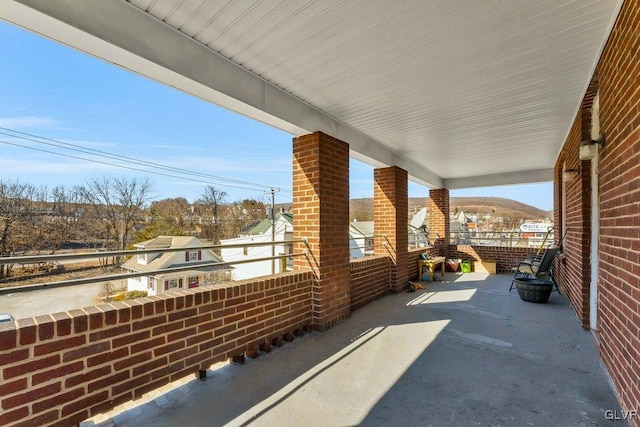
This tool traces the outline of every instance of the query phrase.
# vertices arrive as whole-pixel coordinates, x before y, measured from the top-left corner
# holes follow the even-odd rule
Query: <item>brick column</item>
[[[431,189],[429,193],[428,209],[429,219],[429,225],[430,239],[436,237],[435,245],[438,255],[443,256],[448,256],[448,251],[450,232],[450,198],[448,189]]]
[[[391,289],[395,292],[401,291],[407,284],[409,279],[408,256],[408,175],[406,171],[394,166],[374,170],[374,223],[375,245],[374,250],[377,255],[387,254],[391,257],[392,263],[390,282]],[[386,236],[386,238],[378,237],[379,236]]]
[[[304,238],[308,239],[308,246],[302,243],[294,243],[294,254],[307,250],[308,257],[295,257],[294,270],[312,269],[314,276],[312,302],[313,308],[312,321],[314,330],[324,331],[348,317],[350,310],[350,263],[349,240],[349,148],[347,144],[320,132],[293,138],[293,238],[296,240]]]

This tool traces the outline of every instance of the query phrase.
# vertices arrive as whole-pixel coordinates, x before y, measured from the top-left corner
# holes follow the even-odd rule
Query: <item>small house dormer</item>
[[[142,265],[148,265],[160,255],[159,253],[142,253],[137,255],[136,260],[137,264]],[[139,248],[139,250],[145,249],[143,248]]]

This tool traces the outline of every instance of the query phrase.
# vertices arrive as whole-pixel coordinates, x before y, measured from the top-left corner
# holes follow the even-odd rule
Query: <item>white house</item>
[[[261,221],[235,238],[221,240],[221,255],[225,262],[230,262],[233,269],[232,276],[234,280],[242,280],[272,274],[272,261],[268,260],[239,264],[233,264],[234,261],[242,261],[263,258],[272,256],[272,250],[271,245],[265,245],[249,247],[234,246],[255,243],[272,242],[272,220],[268,218]],[[288,213],[278,213],[275,220],[275,241],[280,242],[292,240],[293,232],[293,215]],[[275,274],[287,271],[292,267],[292,258],[288,257],[292,252],[293,248],[292,243],[280,243],[275,246],[275,255],[285,257],[274,261]]]
[[[350,237],[350,258],[353,259],[361,258],[367,256],[373,255],[374,237],[374,221],[355,221],[355,220],[350,223],[349,231]]]
[[[354,221],[350,225],[349,229],[350,239],[350,259],[356,259],[374,255],[374,221]],[[421,247],[428,247],[429,243],[426,232],[422,227],[416,228],[410,225],[408,228],[408,243],[410,248]]]
[[[237,238],[221,240],[221,255],[225,262],[231,263],[232,270],[232,277],[236,280],[242,280],[271,274],[272,268],[271,260],[249,262],[241,264],[234,264],[233,261],[247,261],[271,256],[271,245],[264,245],[249,247],[235,246],[256,243],[272,242],[271,219],[264,219],[243,233]],[[350,253],[352,259],[362,257],[373,254],[373,221],[350,222]],[[293,216],[289,213],[280,213],[276,216],[275,235],[275,242],[291,241],[293,234]],[[288,255],[292,254],[293,248],[292,243],[281,243],[275,245],[275,256],[282,256],[274,264],[275,274],[290,270],[294,259]]]
[[[145,291],[150,295],[158,295],[168,291],[198,287],[204,283],[205,276],[215,271],[221,271],[228,270],[228,267],[207,267],[196,269],[198,265],[223,261],[211,250],[198,249],[203,245],[197,238],[188,236],[160,236],[134,245],[137,249],[165,249],[184,248],[184,251],[160,253],[143,253],[133,257],[122,265],[129,272],[150,272],[148,276],[129,278],[127,284],[128,291]],[[195,269],[176,272],[160,273],[150,273],[155,271],[184,266],[193,266]]]

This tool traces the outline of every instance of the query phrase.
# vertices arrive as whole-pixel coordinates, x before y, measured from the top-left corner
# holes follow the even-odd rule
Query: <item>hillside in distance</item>
[[[542,210],[524,203],[509,199],[497,197],[452,197],[450,200],[450,207],[451,213],[462,210],[467,213],[482,215],[489,214],[496,217],[510,218],[514,220],[540,220],[548,218],[552,220],[552,212]],[[355,218],[359,220],[369,220],[373,219],[373,199],[369,198],[362,199],[352,199],[350,202],[350,213],[351,219]],[[409,198],[409,211],[412,212],[421,208],[427,206],[428,198]]]
[[[510,199],[495,197],[459,197],[455,198],[451,198],[451,211],[456,209],[479,214],[490,214],[493,216],[500,216],[508,218],[527,220],[552,219],[552,211],[545,211],[530,205]]]

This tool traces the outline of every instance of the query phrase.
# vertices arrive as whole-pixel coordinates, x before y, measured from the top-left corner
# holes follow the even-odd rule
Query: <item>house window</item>
[[[146,262],[146,258],[145,260],[146,254],[139,254],[137,257],[137,259],[138,263],[142,263]]]
[[[164,281],[164,290],[166,291],[174,289],[182,288],[183,286],[183,279],[169,279]]]
[[[185,251],[185,260],[186,262],[197,261],[201,260],[201,250],[196,250],[198,251]]]
[[[148,289],[154,289],[155,285],[155,279],[153,277],[149,277],[148,280]]]
[[[372,238],[366,238],[365,241],[365,251],[373,251],[373,247],[374,241]]]
[[[188,277],[188,287],[191,288],[198,287],[199,285],[199,276],[191,276],[193,277]]]
[[[248,255],[248,249],[247,247],[243,247],[243,255],[246,256]]]

